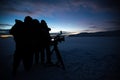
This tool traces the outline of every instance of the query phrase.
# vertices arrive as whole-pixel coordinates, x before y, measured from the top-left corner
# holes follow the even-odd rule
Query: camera
[[[53,42],[60,42],[65,41],[65,40],[64,36],[56,36],[50,40]]]
[[[60,31],[60,33],[58,35],[54,36],[53,35],[51,41],[52,45],[57,45],[59,41],[60,42],[65,41],[65,37],[66,36],[62,35],[62,31]]]

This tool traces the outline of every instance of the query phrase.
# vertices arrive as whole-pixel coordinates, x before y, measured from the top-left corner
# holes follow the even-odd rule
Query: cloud
[[[5,28],[13,25],[9,24],[0,24],[0,29],[7,29]]]
[[[120,4],[118,0],[70,0],[70,4],[74,7],[79,7],[80,8],[81,7],[93,10],[94,11],[112,11],[119,12],[120,8]]]
[[[87,30],[85,30],[85,31],[89,30],[87,31],[105,31],[109,30],[107,31],[114,30],[120,30],[120,21],[118,20],[106,20],[108,21],[104,21],[100,23],[96,23],[92,24],[94,23],[87,25],[89,26]]]
[[[2,2],[1,0],[0,6],[0,10],[1,8],[2,12],[9,13],[17,14],[21,14],[36,15],[50,15],[59,11],[59,12],[63,12],[69,10],[69,6],[67,4],[66,6],[66,2],[64,0],[62,3],[62,0],[54,0],[56,1],[50,0],[33,0],[35,1],[31,0],[19,0],[21,1],[17,0],[13,0],[9,1],[9,0],[8,1],[4,0]]]
[[[104,22],[107,24],[105,25],[109,25],[109,28],[112,29],[120,30],[120,21],[118,20],[112,20]]]
[[[0,24],[0,27],[12,26],[13,25],[7,24]]]
[[[45,16],[49,15],[48,16],[52,15],[57,12],[65,13],[65,12],[73,10],[77,10],[82,8],[86,9],[90,9],[94,11],[101,11],[105,10],[106,11],[110,10],[111,11],[115,11],[115,12],[119,10],[120,4],[119,5],[118,0],[1,0],[0,5],[0,10],[2,10],[3,14],[6,13],[17,14],[36,15],[47,15]]]
[[[99,25],[93,24],[95,25],[91,25],[88,27],[89,28],[83,31],[92,32],[104,31],[104,29],[105,31],[104,26],[97,24]]]
[[[97,28],[97,26],[95,25],[93,25],[88,28]]]
[[[120,21],[116,20],[111,20],[113,21],[107,21],[107,23],[115,26],[120,26]]]

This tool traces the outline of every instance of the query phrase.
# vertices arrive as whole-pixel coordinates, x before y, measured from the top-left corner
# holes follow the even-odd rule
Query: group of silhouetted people
[[[46,21],[45,23],[45,20],[41,20],[39,23],[39,20],[35,19],[31,19],[33,18],[29,16],[27,16],[24,18],[24,22],[20,20],[17,20],[16,18],[14,26],[10,29],[10,34],[12,34],[14,38],[16,45],[15,54],[14,52],[13,67],[13,74],[16,74],[16,72],[19,66],[21,61],[23,62],[24,67],[26,71],[29,71],[32,66],[34,60],[32,59],[35,59],[35,63],[38,64],[38,63],[45,64],[52,64],[51,59],[50,46],[51,38],[49,32],[52,29],[48,28]],[[45,56],[45,52],[46,54],[46,59]],[[32,57],[35,56],[35,58]],[[39,57],[40,55],[40,59]]]

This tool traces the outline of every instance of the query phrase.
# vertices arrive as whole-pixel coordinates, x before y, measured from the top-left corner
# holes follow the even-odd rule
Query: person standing
[[[12,27],[9,32],[12,36],[13,35],[15,43],[16,43],[15,46],[16,47],[13,57],[13,74],[16,75],[16,72],[21,60],[23,60],[23,43],[22,45],[23,41],[23,36],[22,38],[23,34],[20,32],[23,30],[23,26],[24,26],[22,21],[20,20],[15,19],[15,23],[13,27]]]
[[[52,29],[48,28],[48,26],[45,20],[41,20],[41,24],[42,32],[41,38],[42,36],[41,40],[42,38],[42,46],[44,50],[45,51],[46,51],[47,58],[46,63],[47,64],[52,64],[51,59],[50,45],[51,41],[51,37],[49,31]]]
[[[42,39],[41,34],[42,36],[41,30],[41,26],[39,22],[39,20],[35,19],[33,19],[33,24],[34,26],[32,30],[33,30],[33,35],[34,33],[32,44],[33,42],[34,49],[35,59],[35,63],[38,64],[40,59],[39,58],[41,53],[41,62],[43,65],[44,61],[44,52],[41,44],[42,42],[41,41]]]
[[[32,17],[28,16],[27,15],[24,19],[24,28],[22,32],[20,33],[24,33],[23,37],[24,41],[23,40],[24,46],[23,45],[24,50],[24,54],[25,52],[24,57],[24,66],[26,71],[29,71],[32,66],[33,62],[33,61],[34,47],[32,42],[33,42],[34,37],[32,36],[34,36],[33,31],[33,26],[34,28],[33,21]]]
[[[12,34],[14,38],[16,44],[16,48],[14,53],[13,62],[13,75],[16,75],[16,73],[21,61],[23,62],[24,68],[26,71],[29,71],[32,65],[32,60],[33,50],[32,48],[30,36],[31,36],[30,31],[31,33],[31,26],[32,22],[31,24],[32,18],[30,16],[26,16],[24,20],[24,22],[20,21],[22,20],[17,20],[16,18],[14,26],[11,28],[9,32],[11,33],[9,34]]]

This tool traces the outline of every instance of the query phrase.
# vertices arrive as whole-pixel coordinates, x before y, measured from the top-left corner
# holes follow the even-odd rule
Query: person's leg
[[[35,51],[35,63],[38,64],[39,60],[39,51]]]
[[[45,51],[44,50],[46,49],[42,48],[41,48],[40,52],[41,50],[41,64],[44,64],[45,60]]]
[[[31,50],[26,49],[25,51],[24,49],[23,56],[23,61],[24,69],[27,71],[29,71],[32,66],[33,62],[33,52],[31,52]]]
[[[16,75],[17,70],[21,60],[21,56],[18,51],[15,51],[13,61],[13,75]]]
[[[51,60],[51,56],[50,47],[48,46],[46,47],[47,59],[47,64],[52,64]]]

